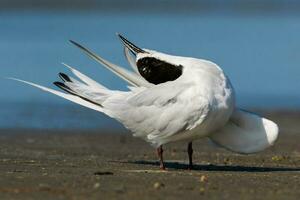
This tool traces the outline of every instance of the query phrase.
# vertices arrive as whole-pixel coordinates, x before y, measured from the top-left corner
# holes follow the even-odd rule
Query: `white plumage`
[[[98,62],[129,83],[129,91],[122,91],[110,90],[71,67],[65,64],[79,80],[60,73],[64,83],[54,83],[69,93],[69,94],[50,89],[36,84],[16,79],[84,106],[106,114],[122,123],[127,128],[133,132],[134,136],[142,138],[156,147],[171,142],[182,140],[189,142],[202,137],[208,137],[216,143],[230,150],[240,153],[253,153],[264,149],[274,143],[278,134],[278,127],[274,122],[256,115],[239,109],[235,107],[235,96],[233,87],[221,68],[209,61],[194,58],[174,56],[146,49],[140,49],[119,35],[125,46],[124,50],[126,58],[133,69],[133,72],[109,62],[75,42],[70,41]],[[161,83],[159,77],[165,80]],[[132,53],[137,57],[134,59]]]

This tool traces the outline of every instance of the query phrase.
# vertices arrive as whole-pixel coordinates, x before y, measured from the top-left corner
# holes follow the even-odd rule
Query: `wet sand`
[[[180,143],[166,145],[164,155],[166,161],[167,171],[159,170],[154,149],[146,143],[133,137],[128,133],[110,133],[106,131],[82,131],[4,130],[0,130],[0,199],[201,199],[300,199],[300,114],[288,112],[279,113],[265,113],[268,117],[279,123],[281,132],[278,142],[271,148],[261,153],[250,155],[239,155],[214,146],[205,139],[198,141],[194,143],[194,160],[196,165],[194,170],[187,170],[187,159],[186,144]]]

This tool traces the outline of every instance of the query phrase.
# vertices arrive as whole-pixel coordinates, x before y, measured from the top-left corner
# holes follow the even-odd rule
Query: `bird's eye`
[[[150,68],[146,66],[141,68],[142,73],[146,76],[149,76],[151,73],[151,68]]]

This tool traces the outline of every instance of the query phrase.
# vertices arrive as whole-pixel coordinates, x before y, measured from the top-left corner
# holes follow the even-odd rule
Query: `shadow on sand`
[[[252,166],[228,165],[212,165],[214,164],[204,165],[194,164],[193,169],[193,170],[206,171],[218,171],[239,172],[294,172],[292,171],[300,172],[300,168],[284,167],[258,167]],[[171,162],[165,161],[165,165],[167,169],[187,169],[188,165],[183,163],[175,162]],[[159,167],[159,162],[153,161],[147,161],[140,160],[136,161],[132,161],[122,162],[125,163],[135,164],[142,165],[154,165],[158,167]]]

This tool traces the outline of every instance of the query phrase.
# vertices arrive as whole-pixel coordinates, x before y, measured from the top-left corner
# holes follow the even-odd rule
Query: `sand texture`
[[[261,153],[250,155],[239,155],[214,146],[206,139],[194,142],[194,152],[195,170],[187,170],[187,160],[186,143],[169,144],[164,147],[164,154],[167,170],[163,171],[159,170],[157,159],[154,149],[146,143],[133,137],[128,133],[111,133],[103,131],[84,131],[2,130],[0,136],[0,199],[122,199],[271,199],[300,199],[300,118],[298,114],[292,113],[270,113],[268,117],[280,123],[281,133],[278,142],[271,148]]]

